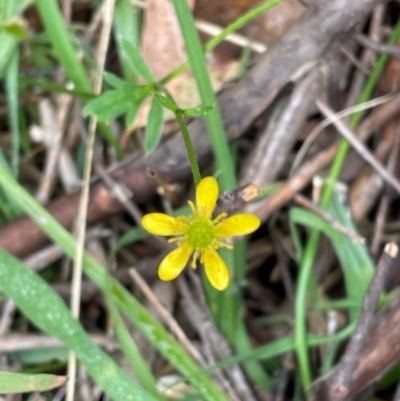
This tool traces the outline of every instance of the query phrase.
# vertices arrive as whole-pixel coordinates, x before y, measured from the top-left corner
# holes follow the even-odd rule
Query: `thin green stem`
[[[164,85],[173,79],[180,75],[188,69],[189,69],[190,65],[189,62],[186,62],[177,67],[163,78],[158,82],[160,86],[161,85]]]
[[[186,148],[191,168],[193,176],[194,183],[196,187],[199,183],[201,179],[201,176],[199,167],[194,149],[187,126],[185,122],[184,116],[181,110],[178,109],[175,114],[181,130]]]
[[[185,43],[185,48],[188,55],[190,66],[196,81],[197,88],[200,94],[202,105],[215,105],[212,111],[204,117],[208,133],[216,160],[217,168],[221,174],[219,179],[221,191],[234,188],[236,185],[235,170],[229,148],[228,143],[216,97],[211,84],[207,68],[199,37],[194,22],[192,13],[186,1],[173,0],[174,7]]]
[[[208,134],[216,161],[216,166],[221,192],[236,187],[235,165],[230,150],[220,111],[215,94],[211,85],[203,51],[194,22],[192,13],[186,1],[178,0],[173,0],[173,3],[185,44],[191,69],[195,78],[203,106],[215,105],[212,111],[204,117]],[[236,347],[242,350],[250,345],[249,339],[243,340],[247,333],[242,321],[242,313],[243,305],[241,292],[232,286],[226,291],[216,294],[214,289],[206,284],[205,288],[208,300],[215,301],[214,318],[220,325],[226,338],[232,339]],[[240,277],[244,264],[239,263],[234,251],[229,253],[222,250],[221,255],[228,267],[232,277]],[[257,372],[247,369],[247,373],[261,386],[268,384],[269,378],[264,374],[262,380],[258,380],[263,372],[261,365]],[[243,325],[238,325],[239,320]],[[222,318],[225,323],[221,324]]]
[[[217,35],[208,41],[204,46],[204,52],[206,53],[212,50],[226,38],[230,34],[234,32],[245,25],[249,22],[254,19],[260,15],[264,12],[282,2],[284,0],[269,0],[250,10],[242,16],[237,19],[226,27],[224,29],[221,33]]]
[[[316,253],[317,246],[319,241],[320,234],[318,230],[313,230],[310,235],[301,263],[301,269],[298,280],[298,287],[296,292],[295,311],[295,328],[294,339],[297,356],[304,389],[308,389],[311,384],[312,380],[308,355],[306,322],[307,316],[307,300],[308,286]]]
[[[242,16],[230,24],[219,34],[211,39],[205,44],[203,48],[203,52],[206,53],[211,51],[218,45],[229,35],[248,23],[252,20],[260,15],[264,12],[278,4],[284,0],[269,0],[250,10]],[[174,78],[178,76],[188,69],[190,66],[189,62],[186,62],[178,67],[160,80],[159,84],[165,84]]]

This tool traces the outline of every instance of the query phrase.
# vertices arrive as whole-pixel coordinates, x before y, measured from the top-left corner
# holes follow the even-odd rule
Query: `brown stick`
[[[28,218],[24,216],[5,226],[0,231],[0,247],[19,257],[24,257],[39,249],[49,242],[39,227]],[[102,182],[98,182],[91,187],[87,219],[88,223],[92,223],[122,210],[122,205],[116,200],[115,200]],[[143,202],[151,196],[155,191],[155,183],[148,178],[145,171],[141,170],[120,170],[114,177],[121,183],[131,189],[137,202]],[[70,230],[76,215],[80,194],[80,193],[65,196],[50,203],[47,210],[65,227]],[[170,179],[177,180],[184,177],[186,170],[176,171],[174,175],[164,177],[165,181],[170,181]]]
[[[393,264],[393,260],[398,249],[397,245],[392,243],[385,246],[385,251],[379,263],[376,274],[367,293],[364,301],[362,314],[355,333],[349,345],[349,351],[338,366],[327,375],[316,381],[311,389],[311,401],[329,401],[333,399],[345,400],[350,399],[359,399],[356,395],[370,384],[380,378],[393,364],[397,363],[400,358],[399,324],[400,320],[400,297],[398,296],[380,312],[376,319],[371,323],[377,300],[383,284],[383,279],[389,269]]]
[[[398,253],[398,246],[394,243],[389,243],[386,246],[376,269],[376,272],[365,296],[360,317],[353,335],[348,345],[345,353],[339,365],[338,371],[330,390],[332,401],[341,401],[347,398],[351,381],[352,374],[356,366],[367,338],[370,327],[373,321],[374,314],[378,301],[380,295],[382,291],[387,273]]]

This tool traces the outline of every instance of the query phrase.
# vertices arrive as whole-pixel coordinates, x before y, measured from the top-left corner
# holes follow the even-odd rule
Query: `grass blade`
[[[103,351],[91,340],[77,320],[73,318],[70,312],[58,294],[38,275],[26,267],[19,261],[4,251],[0,249],[0,282],[2,290],[13,300],[21,311],[40,329],[58,338],[74,351],[77,357],[93,378],[109,396],[116,400],[143,400],[156,401],[153,397],[141,388]]]
[[[351,318],[352,323],[357,319],[365,292],[368,287],[374,271],[373,263],[364,244],[354,242],[348,237],[334,229],[331,224],[309,211],[298,208],[292,208],[290,212],[290,218],[292,223],[301,224],[319,231],[328,236],[332,243],[341,265],[345,279],[347,296],[355,305],[350,310]],[[344,225],[354,231],[354,227],[351,222],[343,205],[339,201],[334,195],[334,204],[331,204],[328,210],[333,211],[332,215],[338,219]]]
[[[160,140],[163,126],[164,123],[163,118],[163,107],[159,100],[155,97],[153,97],[150,109],[145,135],[145,142],[144,149],[146,154],[150,153],[155,149],[158,144]]]
[[[190,66],[196,81],[197,86],[203,105],[209,106],[215,104],[215,108],[204,117],[215,157],[218,171],[221,173],[219,178],[220,186],[222,191],[235,188],[236,186],[235,170],[224,128],[221,115],[208,73],[203,51],[194,22],[192,14],[187,2],[179,0],[173,0],[175,10],[185,43],[186,53],[187,51]]]
[[[117,305],[121,310],[138,328],[148,339],[185,377],[199,371],[199,367],[180,345],[148,311],[141,304],[133,295],[114,279],[109,277],[107,273],[90,254],[85,253],[83,264],[84,271],[88,276],[104,293],[110,284]],[[5,170],[0,167],[0,185],[9,198],[34,220],[38,225],[54,242],[58,243],[69,257],[74,258],[76,243],[74,238],[29,194],[19,185],[13,179]],[[200,375],[189,379],[206,401],[227,401],[226,397],[206,375]]]
[[[14,176],[18,177],[19,161],[20,142],[19,119],[19,112],[18,89],[18,81],[19,59],[19,52],[15,51],[12,56],[8,65],[6,75],[7,102],[9,111],[9,120],[12,136],[12,143],[11,166]]]
[[[134,47],[131,43],[126,40],[122,40],[122,45],[124,50],[124,54],[126,54],[126,62],[130,67],[137,75],[141,76],[149,83],[155,82],[154,76],[146,62],[143,58],[138,49]]]
[[[57,2],[54,0],[35,0],[42,20],[45,26],[48,36],[52,43],[55,52],[69,79],[73,82],[75,87],[85,92],[92,93],[92,88],[89,79],[83,66],[78,57],[74,48],[73,49],[71,38]]]
[[[133,3],[129,0],[120,0],[115,4],[114,13],[114,35],[124,78],[130,83],[136,83],[136,73],[128,59],[128,56],[124,42],[128,43],[132,46],[136,48],[138,47],[139,37],[138,30],[139,32],[138,23],[138,14]]]
[[[143,358],[135,344],[118,310],[110,286],[107,290],[106,295],[107,303],[118,339],[121,345],[124,355],[134,371],[144,389],[147,391],[157,399],[163,399],[157,389],[156,384],[156,380]]]
[[[45,391],[60,387],[65,384],[67,378],[64,376],[59,376],[48,374],[28,374],[9,372],[0,372],[0,394],[22,393],[29,392]]]

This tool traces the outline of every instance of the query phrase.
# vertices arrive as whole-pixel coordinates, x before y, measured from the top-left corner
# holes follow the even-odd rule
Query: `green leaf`
[[[143,101],[147,95],[140,99],[142,100],[131,104],[131,106],[127,113],[126,118],[125,126],[127,127],[131,127],[133,124],[135,120],[141,105]]]
[[[0,372],[0,394],[23,393],[30,392],[45,391],[60,387],[65,384],[67,378],[64,376],[58,376],[50,374],[26,374],[10,372]]]
[[[175,113],[178,108],[176,104],[173,99],[168,98],[158,93],[155,93],[154,95],[161,104],[166,108],[170,110]]]
[[[29,269],[19,261],[5,251],[0,250],[0,287],[15,303],[22,312],[40,329],[59,339],[75,352],[77,357],[93,378],[110,397],[116,401],[135,400],[144,400],[155,401],[155,398],[136,384],[105,352],[100,349],[86,333],[78,321],[72,315],[61,298],[39,275]]]
[[[107,291],[108,286],[112,285],[113,295],[121,311],[147,338],[160,352],[184,377],[188,378],[206,401],[227,401],[228,399],[206,374],[196,374],[199,370],[199,366],[187,353],[182,347],[162,325],[157,319],[153,317],[143,305],[130,292],[107,273],[105,268],[98,263],[87,251],[84,256],[83,267],[85,273],[103,292]],[[60,245],[69,257],[75,258],[76,243],[71,234],[56,220],[23,188],[0,166],[0,186],[13,202],[32,218],[35,222],[52,240]],[[58,326],[61,331],[65,331],[66,335],[70,335],[71,327],[68,321]],[[0,270],[0,286],[3,286],[3,275]],[[16,292],[24,292],[25,288],[17,287]],[[96,357],[93,362],[97,363]],[[116,388],[119,383],[115,383]]]
[[[342,265],[347,295],[352,300],[361,302],[366,292],[374,273],[374,264],[371,258],[368,250],[365,244],[353,242],[343,234],[340,234],[340,241],[334,243],[335,251]],[[327,210],[330,214],[355,233],[357,230],[351,219],[350,215],[336,193],[334,192]],[[357,319],[360,308],[351,308],[350,313],[351,321]]]
[[[211,111],[214,109],[214,105],[212,106],[203,106],[194,108],[190,108],[182,110],[182,113],[185,115],[193,117],[198,117],[206,115]]]
[[[107,92],[95,99],[88,103],[86,107],[84,108],[83,113],[85,116],[89,115],[93,115],[100,121],[105,123],[109,123],[116,117],[122,114],[128,110],[131,102],[132,96],[132,92],[124,90],[113,90]]]
[[[355,320],[359,314],[361,302],[364,296],[373,274],[373,263],[364,244],[354,242],[347,236],[334,229],[331,224],[309,211],[298,208],[292,208],[290,212],[290,216],[292,232],[295,243],[299,243],[298,234],[293,228],[292,223],[304,225],[322,232],[329,237],[341,264],[346,284],[346,290],[349,300],[353,301],[356,306],[350,309],[351,321]],[[334,193],[328,209],[331,215],[352,231],[357,232],[343,205],[339,200],[336,193]]]
[[[110,280],[105,294],[108,307],[113,323],[115,330],[125,358],[132,368],[136,375],[142,387],[156,398],[163,400],[165,398],[161,398],[157,388],[156,380],[133,339],[131,334],[126,326],[126,324],[122,318],[116,304],[116,300],[113,294]]]
[[[17,50],[18,40],[13,36],[5,32],[0,32],[0,44],[1,42],[0,49],[0,79],[2,79],[5,73],[9,61],[12,57],[13,53]]]
[[[17,39],[22,40],[27,38],[28,36],[27,26],[26,22],[22,19],[18,17],[13,17],[8,21],[0,26],[1,29],[13,36]]]
[[[214,365],[201,369],[192,376],[202,373],[211,373],[217,370],[231,366],[238,363],[243,363],[250,361],[264,360],[265,361],[294,350],[295,345],[293,336],[286,336],[278,339],[263,346],[240,353],[220,361]],[[355,322],[347,326],[343,329],[336,333],[331,335],[322,336],[310,334],[307,338],[307,346],[312,347],[328,344],[346,339],[353,333],[355,326]]]
[[[91,94],[92,88],[87,71],[83,63],[79,58],[76,50],[73,44],[74,40],[69,32],[69,28],[66,24],[58,2],[45,0],[36,0],[35,5],[40,15],[40,19],[46,29],[46,33],[54,49],[56,55],[65,71],[68,78],[74,83],[74,87]],[[1,44],[0,48],[4,46],[1,40]]]
[[[137,110],[140,105],[146,96],[150,94],[153,86],[137,86],[133,88],[127,88],[119,90],[112,90],[107,92],[88,103],[84,109],[84,115],[94,115],[100,122],[109,123],[118,116],[133,109]]]
[[[120,78],[114,74],[108,72],[104,72],[103,77],[105,82],[115,89],[122,90],[129,88],[134,88],[135,86],[131,84]]]
[[[161,135],[163,124],[163,108],[162,104],[158,101],[156,97],[154,97],[151,104],[145,136],[145,153],[148,154],[152,152],[155,148],[159,142]]]
[[[149,234],[139,227],[135,227],[127,232],[119,238],[119,239],[113,248],[112,254],[113,253],[114,254],[120,250],[122,248],[127,245],[143,239],[147,237],[148,237]]]
[[[37,365],[50,364],[50,362],[62,363],[66,364],[68,359],[68,348],[64,345],[47,347],[45,348],[37,348],[33,344],[32,346],[36,348],[23,349],[19,351],[15,351],[7,353],[10,360],[20,363],[22,365]]]
[[[117,137],[111,129],[109,125],[99,122],[97,126],[100,134],[106,143],[112,147],[115,151],[118,158],[120,161],[125,156],[124,151],[121,146]]]
[[[19,102],[19,52],[14,52],[8,65],[5,77],[5,85],[7,97],[9,124],[12,136],[11,166],[15,177],[18,177],[20,146],[20,142],[21,134],[19,124],[19,109],[20,111]]]
[[[155,82],[154,76],[146,62],[140,54],[138,49],[132,46],[132,44],[125,40],[121,41],[124,52],[123,54],[127,56],[126,62],[134,72],[138,75],[142,77],[148,82]]]
[[[113,25],[116,48],[121,66],[122,74],[127,81],[131,83],[136,83],[136,74],[131,68],[125,51],[124,44],[121,42],[124,40],[128,41],[134,47],[138,45],[140,36],[139,35],[139,26],[140,18],[135,5],[129,0],[120,0],[115,3],[114,12],[114,20]]]

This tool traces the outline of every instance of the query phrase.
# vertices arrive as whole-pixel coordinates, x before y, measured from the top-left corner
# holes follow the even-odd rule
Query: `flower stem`
[[[196,188],[201,179],[200,171],[195,152],[193,146],[184,118],[182,111],[178,109],[175,113],[178,122],[182,133],[188,156],[191,167],[193,177]]]

